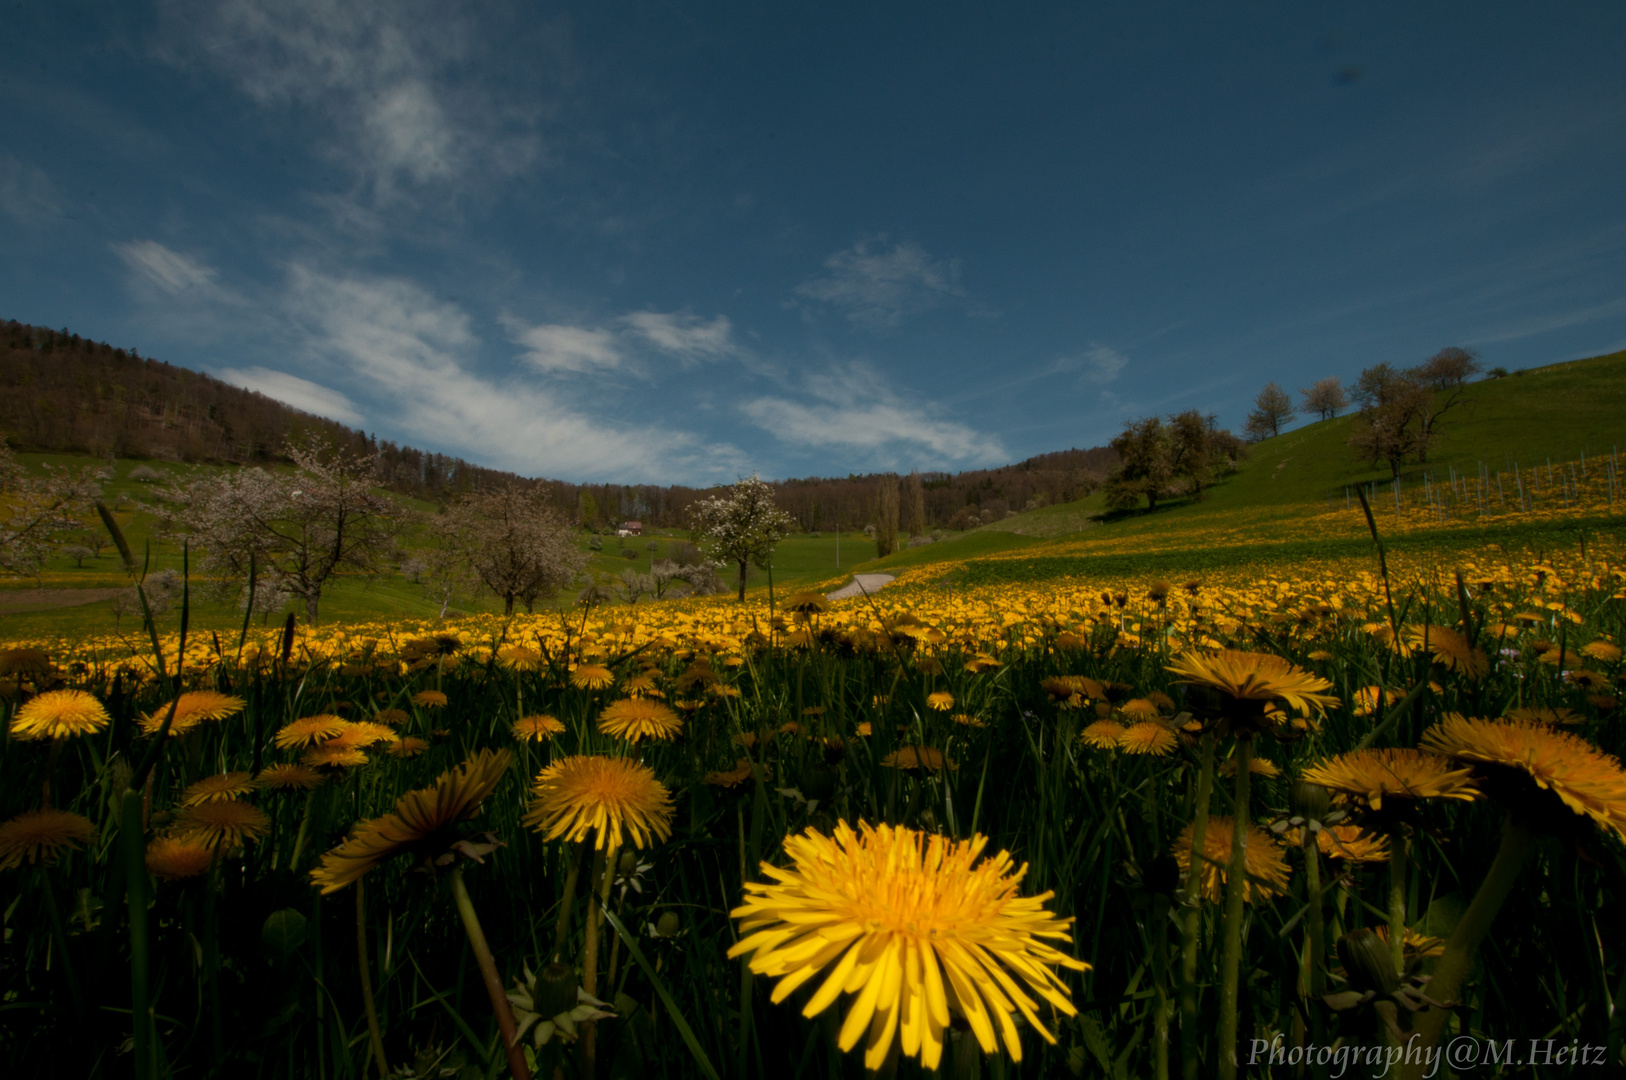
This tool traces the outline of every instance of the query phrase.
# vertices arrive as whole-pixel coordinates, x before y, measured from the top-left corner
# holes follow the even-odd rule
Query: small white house
[[[642,532],[642,525],[640,521],[626,521],[617,529],[617,535],[621,537],[636,536],[641,536]]]

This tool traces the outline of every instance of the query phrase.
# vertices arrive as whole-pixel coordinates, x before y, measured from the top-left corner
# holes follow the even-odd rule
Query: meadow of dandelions
[[[1457,1035],[1578,1042],[1620,1061],[1626,928],[1607,914],[1626,899],[1626,780],[1620,767],[1623,579],[1595,540],[1588,551],[1548,551],[1394,576],[1308,565],[1246,577],[1017,584],[953,592],[922,585],[835,606],[810,593],[759,603],[610,608],[427,628],[374,626],[183,640],[176,627],[155,626],[156,653],[98,643],[19,643],[0,653],[0,879],[6,891],[0,1034],[8,1060],[28,1076],[516,1076],[1241,1076],[1254,1041],[1378,1052],[1392,1045],[1432,1046]]]

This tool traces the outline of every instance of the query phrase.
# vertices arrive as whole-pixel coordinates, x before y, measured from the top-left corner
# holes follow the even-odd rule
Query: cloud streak
[[[908,319],[965,294],[959,283],[959,260],[943,261],[934,259],[920,245],[905,241],[886,249],[884,236],[858,242],[854,247],[833,253],[824,260],[825,273],[796,286],[794,293],[803,299],[830,306],[843,313],[854,325],[876,333],[894,330]]]
[[[364,420],[349,398],[343,394],[314,382],[283,372],[257,366],[246,368],[227,368],[219,371],[219,377],[226,382],[257,392],[306,412],[348,424],[360,426]]]
[[[741,405],[742,414],[787,445],[805,449],[837,449],[864,452],[875,466],[892,467],[907,463],[934,465],[994,463],[1005,459],[1007,452],[998,438],[942,416],[940,406],[909,401],[885,383],[877,373],[863,365],[851,364],[805,379],[803,401],[764,395]]]

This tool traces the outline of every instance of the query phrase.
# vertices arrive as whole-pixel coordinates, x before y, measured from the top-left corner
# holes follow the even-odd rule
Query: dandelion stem
[[[149,999],[148,969],[147,878],[142,820],[143,798],[139,789],[125,791],[121,801],[120,842],[125,867],[131,958],[131,1010],[135,1080],[154,1080],[156,1073]]]
[[[1237,742],[1234,825],[1222,927],[1221,992],[1218,1037],[1218,1074],[1222,1080],[1234,1080],[1237,1074],[1237,1056],[1239,979],[1242,955],[1242,929],[1246,883],[1246,846],[1249,824],[1251,765],[1253,754],[1252,736],[1241,736]],[[1194,868],[1199,861],[1194,849],[1193,862]]]
[[[1200,1070],[1197,988],[1197,958],[1202,916],[1201,877],[1202,862],[1199,853],[1204,851],[1212,790],[1216,736],[1212,731],[1201,736],[1201,764],[1198,779],[1193,822],[1193,851],[1183,902],[1186,906],[1182,936],[1180,1019],[1182,1044],[1182,1073],[1185,1080],[1197,1080]]]
[[[1478,947],[1517,880],[1539,836],[1535,831],[1513,821],[1511,816],[1505,820],[1499,848],[1484,881],[1450,937],[1429,981],[1427,993],[1435,1001],[1448,1004],[1455,999],[1472,967]],[[1417,1014],[1415,1046],[1419,1053],[1409,1053],[1400,1075],[1403,1080],[1417,1080],[1423,1076],[1429,1056],[1425,1053],[1438,1042],[1449,1011],[1433,1007]]]
[[[597,970],[600,918],[600,910],[607,908],[617,845],[612,841],[605,850],[595,853],[593,871],[598,884],[598,906],[589,908],[583,959],[582,989],[590,996],[597,996]],[[589,1078],[596,1077],[596,1021],[584,1021],[581,1040],[582,1074]]]
[[[1389,867],[1389,890],[1388,923],[1390,952],[1397,974],[1404,974],[1404,942],[1407,920],[1407,883],[1409,840],[1405,827],[1402,826],[1391,833],[1391,855]]]
[[[363,879],[358,879],[355,884],[356,900],[356,925],[360,983],[374,1061],[378,1069],[381,1080],[387,1080],[389,1071],[385,1054],[375,1005],[368,958]]]
[[[564,948],[568,938],[573,901],[578,885],[580,873],[586,850],[586,841],[576,845],[576,850],[572,858],[564,886],[560,912],[556,927],[554,957],[555,961],[562,961]]]
[[[496,1017],[511,1074],[515,1080],[530,1080],[530,1072],[501,980],[462,877],[462,866],[453,868],[450,878],[455,901]]]

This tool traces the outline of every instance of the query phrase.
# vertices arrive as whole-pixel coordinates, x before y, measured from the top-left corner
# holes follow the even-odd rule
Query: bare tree
[[[926,532],[927,518],[925,502],[924,485],[918,470],[912,470],[906,481],[906,498],[905,502],[907,514],[906,525],[907,532],[913,537],[923,536]]]
[[[1467,380],[1481,369],[1473,352],[1455,347],[1441,350],[1423,364],[1403,371],[1386,362],[1364,369],[1355,385],[1355,398],[1362,410],[1349,443],[1372,462],[1387,461],[1393,477],[1398,477],[1405,459],[1413,456],[1424,464],[1440,434],[1440,419],[1446,412],[1469,401]]]
[[[896,476],[890,475],[881,478],[877,496],[877,524],[876,539],[878,558],[887,556],[897,551],[899,521],[899,484]]]
[[[765,566],[775,546],[787,533],[792,523],[790,517],[775,505],[773,488],[753,474],[750,478],[740,480],[723,494],[698,501],[690,506],[691,540],[713,559],[738,565],[738,600],[744,601],[748,565]]]
[[[1289,396],[1278,384],[1272,381],[1256,396],[1254,408],[1245,421],[1244,434],[1251,441],[1257,442],[1280,434],[1282,427],[1296,415]]]
[[[481,585],[503,600],[506,614],[512,614],[517,600],[530,610],[541,596],[553,594],[576,577],[587,561],[576,549],[573,531],[539,487],[509,483],[490,490],[461,496],[437,522],[437,529],[449,550],[456,552],[472,570]]]
[[[248,575],[252,559],[262,579],[304,601],[307,619],[317,621],[322,592],[336,577],[373,576],[383,571],[394,540],[405,521],[407,513],[390,500],[372,492],[373,460],[342,452],[331,452],[315,441],[286,447],[294,472],[270,474],[258,468],[241,469],[205,478],[166,493],[177,524],[185,528],[204,554],[206,568],[231,595]]]
[[[72,514],[87,508],[100,492],[100,484],[106,473],[96,467],[86,467],[74,472],[47,465],[42,475],[31,475],[17,460],[0,437],[0,567],[14,572],[37,572],[50,553],[59,534],[75,524]]]
[[[1301,388],[1302,407],[1305,414],[1316,413],[1324,420],[1337,416],[1340,410],[1348,407],[1349,401],[1339,378],[1334,375],[1316,381],[1310,388]]]

